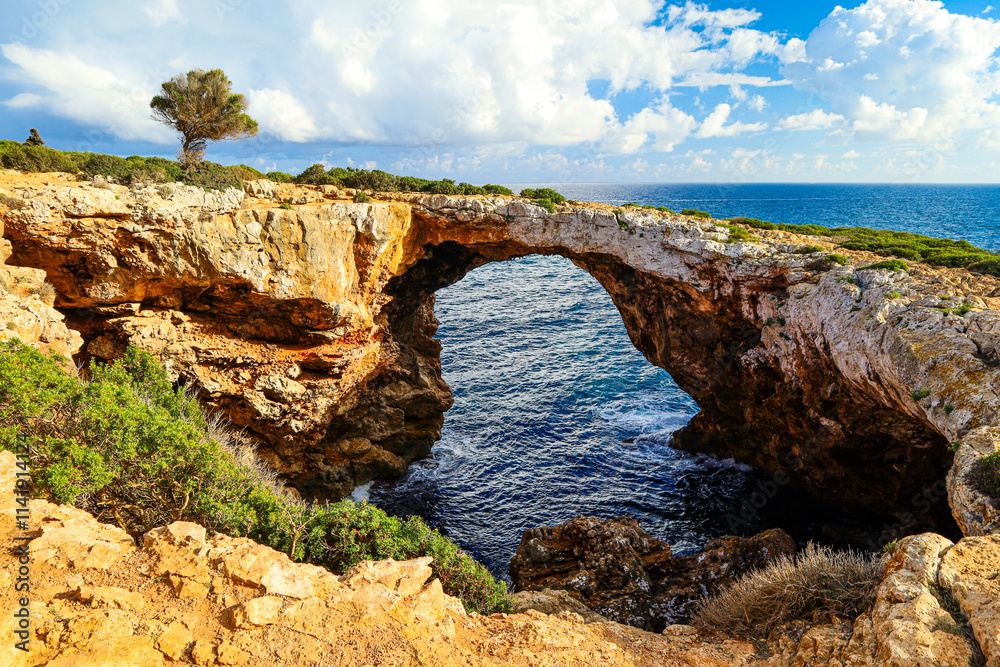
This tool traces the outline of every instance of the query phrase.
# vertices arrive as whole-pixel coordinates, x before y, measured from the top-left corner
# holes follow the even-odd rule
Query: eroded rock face
[[[509,568],[516,590],[542,592],[551,589],[562,591],[599,614],[615,621],[655,631],[662,631],[667,625],[689,622],[694,603],[751,570],[762,567],[781,556],[796,553],[795,543],[782,531],[774,529],[750,538],[727,536],[710,541],[702,552],[692,556],[674,558],[668,545],[652,537],[631,517],[603,520],[592,517],[578,517],[559,526],[526,529]],[[537,609],[556,608],[557,604],[550,594],[536,596]],[[529,604],[529,596],[524,596],[523,604]]]
[[[952,458],[946,443],[998,418],[1000,370],[995,355],[1000,328],[998,280],[961,271],[914,267],[908,273],[858,269],[875,256],[847,252],[855,265],[842,267],[796,252],[804,241],[836,247],[822,239],[759,231],[759,242],[727,243],[728,231],[712,221],[600,206],[566,206],[553,213],[518,198],[394,196],[393,201],[354,205],[342,191],[251,184],[248,192],[201,195],[176,186],[138,191],[61,183],[40,183],[18,190],[28,208],[4,213],[16,264],[45,270],[60,294],[56,303],[84,335],[87,353],[110,359],[131,342],[156,352],[178,377],[196,383],[207,406],[222,411],[262,445],[262,454],[307,496],[337,498],[373,477],[396,475],[437,440],[452,394],[441,378],[432,295],[479,265],[534,253],[564,255],[596,277],[615,301],[635,345],[695,399],[703,412],[674,439],[678,446],[723,454],[788,476],[789,482],[849,511],[873,510],[906,517],[911,526],[953,526],[944,497],[920,498],[942,480]],[[942,305],[972,305],[965,316],[942,313]],[[285,200],[299,202],[292,211],[276,206]]]
[[[979,462],[985,457],[1000,452],[1000,434],[991,427],[981,427],[970,432],[960,442],[955,455],[954,463],[947,477],[947,484],[953,516],[964,534],[970,536],[986,535],[1000,531],[1000,502],[986,495],[977,488],[976,477]]]

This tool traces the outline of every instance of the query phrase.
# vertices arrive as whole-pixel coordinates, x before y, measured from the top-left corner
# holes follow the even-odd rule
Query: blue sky
[[[705,3],[644,0],[378,0],[372,3],[243,0],[7,0],[0,11],[0,138],[23,140],[34,126],[53,148],[173,157],[179,144],[170,130],[149,118],[148,102],[163,80],[193,67],[225,69],[263,128],[256,140],[211,144],[208,159],[297,172],[313,163],[375,167],[399,173],[475,182],[1000,182],[1000,9],[977,1],[873,0],[845,4],[774,0]]]

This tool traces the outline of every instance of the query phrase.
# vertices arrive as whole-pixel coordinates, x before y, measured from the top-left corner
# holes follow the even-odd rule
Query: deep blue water
[[[651,365],[630,343],[616,308],[596,281],[563,258],[531,257],[481,267],[454,286],[439,291],[436,306],[444,376],[455,391],[455,406],[446,416],[443,437],[428,458],[414,464],[404,478],[360,489],[355,493],[396,514],[418,514],[445,531],[502,577],[525,528],[558,523],[580,514],[608,517],[632,514],[648,531],[681,551],[699,548],[710,538],[725,534],[751,534],[772,526],[784,527],[798,539],[824,538],[824,526],[840,523],[838,515],[787,489],[749,520],[735,522],[763,475],[745,466],[670,449],[670,435],[689,421],[698,409],[663,370]],[[779,222],[888,228],[970,240],[980,246],[997,249],[1000,223],[1000,186],[712,185],[553,185],[568,198],[617,204],[629,202],[706,210],[718,217],[742,215]]]

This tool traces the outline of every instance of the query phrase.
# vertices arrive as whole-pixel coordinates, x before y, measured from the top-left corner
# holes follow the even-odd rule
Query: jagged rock
[[[956,452],[953,465],[947,476],[948,494],[953,517],[964,534],[970,536],[985,535],[1000,531],[1000,503],[979,491],[974,482],[977,465],[982,458],[1000,451],[1000,437],[992,427],[982,427],[972,431],[963,437]]]
[[[243,186],[246,194],[261,198],[267,198],[272,199],[278,197],[279,193],[279,188],[278,184],[266,179],[260,179],[251,181],[244,181]]]
[[[76,593],[80,601],[88,605],[116,608],[124,610],[140,611],[144,606],[144,601],[141,596],[121,588],[114,587],[88,586],[80,586]]]
[[[271,625],[277,622],[283,605],[281,598],[273,596],[264,596],[252,600],[233,608],[232,613],[233,621],[237,627],[245,628],[255,626],[262,626]]]
[[[775,528],[750,538],[727,536],[709,542],[703,551],[693,556],[673,557],[668,544],[649,536],[632,517],[603,520],[592,517],[578,517],[559,526],[526,529],[509,568],[517,591],[555,589],[565,591],[596,613],[618,622],[658,631],[669,625],[689,620],[694,603],[745,573],[764,566],[776,558],[796,553],[795,544],[786,533]]]
[[[577,614],[587,623],[599,622],[604,624],[610,620],[594,612],[567,591],[555,589],[544,589],[539,591],[526,590],[518,592],[514,595],[515,603],[513,609],[515,613],[523,613],[532,610],[551,615],[569,612]]]
[[[980,537],[966,537],[944,554],[938,571],[938,583],[944,589],[950,591],[967,617],[989,667],[1000,665],[1000,583],[997,579],[1000,572],[1000,535],[989,535]]]

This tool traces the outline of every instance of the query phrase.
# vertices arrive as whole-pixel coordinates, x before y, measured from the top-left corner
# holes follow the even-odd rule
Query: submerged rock
[[[796,553],[795,543],[783,530],[773,529],[749,538],[726,536],[710,541],[703,551],[691,556],[674,557],[667,543],[652,537],[631,517],[602,520],[592,517],[578,517],[561,525],[526,530],[509,568],[517,591],[561,590],[596,613],[618,622],[659,632],[667,626],[688,621],[695,602],[749,571],[762,567],[778,557]]]

